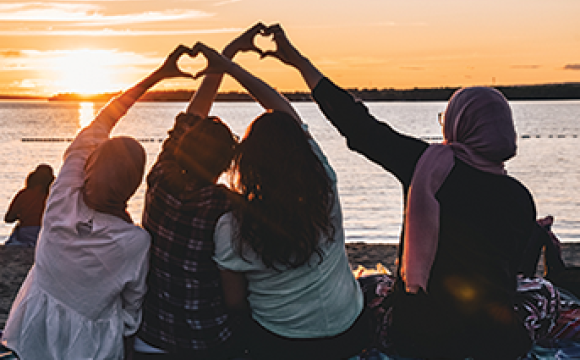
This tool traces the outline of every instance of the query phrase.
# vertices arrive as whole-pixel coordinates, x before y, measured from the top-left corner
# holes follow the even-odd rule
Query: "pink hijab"
[[[126,210],[127,202],[141,184],[144,173],[146,154],[141,144],[131,137],[116,137],[107,140],[100,144],[90,155],[85,164],[85,179],[82,192],[84,200],[87,206],[97,211],[116,216],[132,224],[132,219]]]
[[[444,143],[430,145],[423,154],[417,163],[409,190],[406,214],[405,235],[401,274],[408,291],[415,292],[421,287],[426,291],[430,272],[437,250],[439,231],[439,204],[435,196],[452,169],[454,165],[456,157],[474,168],[494,174],[506,174],[503,162],[516,155],[516,136],[510,107],[504,96],[497,90],[485,87],[470,87],[456,91],[450,100],[445,111],[444,134]]]

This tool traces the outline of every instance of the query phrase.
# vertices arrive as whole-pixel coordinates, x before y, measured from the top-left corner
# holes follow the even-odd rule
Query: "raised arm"
[[[184,46],[180,45],[169,55],[161,66],[141,81],[112,100],[103,107],[93,121],[77,135],[64,154],[65,161],[59,175],[58,186],[70,186],[82,184],[84,177],[81,171],[84,167],[85,162],[88,157],[97,146],[108,138],[113,128],[116,124],[129,109],[147,90],[163,79],[179,77],[183,77],[194,78],[191,74],[184,73],[178,68],[177,63],[178,59],[184,54],[191,54],[191,49]]]
[[[163,79],[182,77],[194,78],[191,74],[185,73],[178,68],[177,61],[185,53],[191,54],[191,49],[183,45],[180,45],[171,52],[161,66],[135,85],[122,93],[122,94],[112,100],[104,106],[96,117],[85,130],[90,129],[94,135],[100,136],[106,138],[114,126],[135,102],[149,89]],[[74,143],[82,136],[82,132],[77,137],[71,146],[74,147]]]
[[[193,96],[186,111],[187,113],[197,115],[203,118],[207,117],[210,111],[217,92],[221,83],[223,77],[223,73],[212,73],[205,76],[200,86]],[[222,55],[228,59],[233,59],[238,52],[255,52],[262,55],[262,51],[254,44],[254,40],[257,35],[263,32],[267,28],[261,23],[257,23],[238,37],[229,43],[222,51]]]
[[[415,163],[428,145],[422,140],[399,133],[387,124],[376,120],[362,101],[357,100],[345,90],[337,86],[328,79],[304,56],[293,46],[280,25],[269,26],[264,32],[265,35],[273,35],[277,50],[264,52],[263,57],[271,56],[277,58],[282,62],[297,69],[312,92],[312,96],[326,117],[347,140],[349,148],[362,154],[392,173],[404,184],[409,184],[414,171]]]
[[[162,80],[170,78],[184,77],[189,78],[193,78],[193,76],[180,70],[177,64],[177,62],[183,54],[191,54],[191,49],[183,45],[180,45],[170,53],[162,65],[145,78],[135,85],[121,94],[117,99],[128,107],[132,106],[145,92]]]
[[[270,56],[276,58],[284,63],[293,67],[299,71],[308,87],[312,91],[324,76],[319,69],[312,64],[309,59],[302,55],[297,48],[292,45],[280,25],[276,24],[271,26],[264,30],[264,35],[273,35],[277,47],[275,51],[267,51],[262,54],[262,58]]]
[[[227,73],[237,81],[267,110],[274,110],[286,112],[292,116],[299,122],[300,118],[288,100],[273,88],[260,79],[250,73],[239,65],[202,43],[197,43],[193,48],[193,54],[201,53],[208,59],[208,65],[206,69],[197,73],[196,78],[203,75]]]

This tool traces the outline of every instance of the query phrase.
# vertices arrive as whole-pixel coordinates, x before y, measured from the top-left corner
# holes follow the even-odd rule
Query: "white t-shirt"
[[[81,188],[84,180],[83,170],[86,159],[96,146],[108,137],[115,120],[114,108],[110,108],[108,112],[104,110],[92,124],[81,132],[67,150],[61,171],[51,188],[35,255],[35,263],[29,272],[12,306],[2,338],[2,344],[13,350],[24,360],[52,359],[56,360],[107,359],[123,359],[123,337],[137,332],[141,317],[140,307],[146,291],[145,277],[147,273],[150,236],[144,229],[111,215],[98,212],[87,207],[82,200]]]
[[[224,214],[218,221],[214,237],[216,248],[214,259],[221,268],[244,273],[248,283],[248,299],[254,319],[269,331],[285,337],[294,338],[315,338],[333,336],[346,331],[356,320],[363,308],[363,296],[358,283],[354,277],[350,268],[345,248],[345,241],[340,204],[336,187],[336,176],[316,142],[311,139],[310,144],[324,166],[333,184],[334,202],[330,216],[334,227],[334,241],[330,242],[321,239],[322,263],[315,253],[309,263],[298,268],[281,271],[266,268],[251,249],[244,253],[243,260],[232,247],[232,239],[236,231],[235,217],[230,213]]]

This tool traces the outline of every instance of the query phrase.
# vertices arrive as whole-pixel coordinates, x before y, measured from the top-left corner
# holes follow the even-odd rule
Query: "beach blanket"
[[[548,281],[542,278],[529,278],[519,277],[518,282],[518,305],[516,310],[524,322],[525,326],[536,344],[524,360],[573,359],[580,359],[580,300],[565,290],[556,288]],[[373,341],[373,346],[350,360],[403,360],[396,355],[388,336],[388,324],[390,320],[390,305],[389,295],[392,291],[395,280],[393,276],[384,271],[380,272],[359,268],[355,272],[365,296],[366,303],[373,313],[375,321],[375,337]]]
[[[527,279],[520,279],[518,290],[529,293],[528,301],[522,302],[527,309],[526,326],[536,339],[535,345],[523,360],[529,360],[580,359],[580,300],[567,290],[546,285],[545,279],[536,278],[541,280]],[[375,320],[375,335],[373,346],[365,350],[357,356],[351,358],[348,360],[414,360],[395,356],[387,335],[387,326],[390,314],[389,294],[391,294],[394,284],[394,278],[383,266],[378,266],[377,269],[370,269],[359,268],[355,273],[365,295],[366,304],[373,312]],[[546,320],[546,313],[552,311],[548,299],[553,296],[552,289],[557,292],[560,315],[551,322]],[[0,360],[14,360],[18,359],[13,352],[0,344]],[[2,334],[0,329],[0,339]],[[542,290],[544,294],[542,299]]]

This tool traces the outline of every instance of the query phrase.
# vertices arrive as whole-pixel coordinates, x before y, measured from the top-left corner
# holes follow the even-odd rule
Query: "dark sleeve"
[[[428,144],[419,139],[401,134],[393,129],[387,124],[376,120],[369,112],[367,107],[360,101],[355,100],[351,94],[337,86],[325,77],[317,85],[312,93],[313,97],[326,117],[347,140],[347,144],[350,149],[360,153],[372,161],[378,164],[398,178],[405,186],[409,185],[414,171],[415,165]]]
[[[168,131],[168,137],[164,140],[161,151],[147,178],[147,182],[151,185],[161,174],[180,170],[175,157],[175,150],[183,134],[199,121],[201,120],[201,117],[192,114],[180,113],[176,118],[174,127]]]

